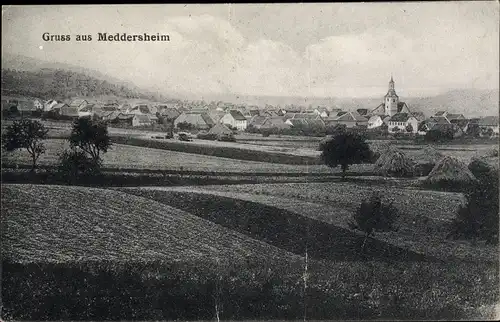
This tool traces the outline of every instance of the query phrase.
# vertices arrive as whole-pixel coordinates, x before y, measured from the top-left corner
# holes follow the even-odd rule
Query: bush
[[[218,141],[231,142],[236,142],[236,138],[232,134],[230,135],[220,135],[217,139]]]
[[[381,232],[394,231],[398,229],[395,226],[396,221],[399,216],[399,212],[392,204],[392,202],[388,204],[384,204],[381,199],[377,194],[373,194],[369,200],[363,201],[354,214],[352,219],[349,223],[349,227],[354,230],[358,230],[364,233],[365,237],[361,249],[364,253],[367,238],[371,235],[374,235],[376,231]]]
[[[198,133],[196,137],[199,139],[208,140],[216,140],[217,138],[217,134],[209,133]]]
[[[73,149],[65,150],[60,157],[59,173],[64,180],[70,183],[74,183],[83,178],[98,174],[100,170],[100,160],[95,161],[90,157],[84,151]]]
[[[475,160],[468,165],[470,170],[476,176],[478,180],[468,192],[466,195],[467,200],[466,205],[460,208],[455,219],[452,224],[449,238],[460,239],[458,238],[477,240],[483,240],[490,244],[498,244],[499,216],[499,193],[498,172],[493,167],[489,167],[484,161],[479,160]]]

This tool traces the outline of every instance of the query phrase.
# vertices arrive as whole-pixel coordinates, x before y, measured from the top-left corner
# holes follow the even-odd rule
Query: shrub
[[[199,139],[208,140],[216,140],[217,138],[217,134],[209,133],[198,133],[196,137]]]
[[[364,253],[367,239],[370,235],[374,235],[376,231],[381,232],[393,231],[397,230],[395,223],[399,216],[399,212],[392,204],[392,202],[383,204],[381,199],[377,194],[373,194],[369,200],[363,201],[354,214],[352,219],[349,223],[349,227],[354,230],[358,230],[364,233],[365,237],[361,249]]]
[[[88,177],[97,174],[100,170],[100,160],[95,161],[91,158],[82,150],[71,149],[69,150],[65,150],[60,157],[59,172],[62,178],[72,184],[82,178]]]
[[[230,135],[221,135],[217,138],[219,141],[230,142],[236,142],[236,138],[232,134]]]
[[[498,173],[493,167],[486,171],[485,164],[478,162],[474,162],[469,165],[471,171],[475,172],[479,179],[466,195],[467,203],[459,209],[457,215],[452,224],[448,238],[460,239],[458,238],[477,240],[484,240],[490,244],[498,244],[499,216],[499,192]]]

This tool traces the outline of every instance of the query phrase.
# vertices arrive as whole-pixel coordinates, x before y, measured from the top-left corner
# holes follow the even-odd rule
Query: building
[[[133,127],[144,126],[149,126],[153,123],[148,115],[136,114],[132,116],[132,125]]]
[[[84,99],[74,99],[69,105],[70,107],[75,108],[78,110],[80,110],[84,108],[88,105],[88,101],[87,101]]]
[[[394,133],[398,132],[407,133],[411,132],[412,133],[417,133],[418,129],[419,122],[415,117],[408,113],[397,113],[389,119],[388,125],[388,129],[389,133]],[[411,125],[411,131],[408,130]]]
[[[239,130],[243,131],[247,128],[248,124],[248,120],[245,117],[240,111],[236,110],[231,110],[225,114],[220,120],[220,123],[222,123],[230,126]]]
[[[327,125],[332,126],[339,125],[337,124],[344,125],[348,128],[351,128],[359,126],[367,126],[368,124],[368,119],[363,116],[360,115],[356,112],[346,112],[335,118],[331,119],[330,118],[325,121]]]
[[[38,99],[35,99],[33,102],[33,104],[36,110],[42,110],[44,109],[44,105],[42,101]]]
[[[174,121],[174,127],[179,128],[179,124],[183,123],[184,124],[188,124],[194,129],[203,130],[207,130],[211,128],[214,124],[213,120],[210,117],[207,113],[200,113],[184,112],[178,116]]]
[[[51,109],[59,103],[55,100],[49,100],[44,103],[44,111],[48,111],[53,110]]]
[[[142,115],[149,114],[151,113],[150,109],[148,105],[144,103],[139,103],[141,104],[137,104],[127,110],[127,114],[138,114]]]
[[[411,113],[409,107],[406,103],[399,100],[399,96],[396,94],[395,87],[395,83],[392,76],[389,82],[389,88],[387,93],[384,97],[384,101],[382,103],[369,113],[371,115],[392,116],[398,113]]]
[[[372,115],[368,120],[367,128],[370,129],[378,128],[384,124],[383,119],[380,115]]]
[[[217,123],[210,129],[208,133],[210,134],[214,134],[218,136],[228,135],[232,135],[233,133],[227,126],[221,123]]]
[[[490,131],[494,135],[498,136],[499,134],[499,117],[497,116],[488,116],[482,118],[478,120],[478,125],[482,132],[486,133]]]

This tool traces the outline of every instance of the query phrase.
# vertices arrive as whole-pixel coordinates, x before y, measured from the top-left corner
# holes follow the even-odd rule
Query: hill
[[[101,260],[108,261],[179,261],[212,260],[216,258],[249,259],[269,261],[275,260],[282,261],[301,258],[290,253],[185,212],[155,201],[121,192],[95,188],[40,185],[2,185],[2,252],[4,258],[19,262],[65,262]]]
[[[19,95],[37,97],[44,99],[53,99],[62,100],[77,97],[98,97],[102,96],[132,99],[136,98],[146,100],[159,100],[159,98],[152,94],[147,94],[123,85],[119,85],[111,82],[93,77],[83,73],[60,69],[43,68],[36,71],[21,71],[10,69],[2,69],[1,74],[2,95]]]

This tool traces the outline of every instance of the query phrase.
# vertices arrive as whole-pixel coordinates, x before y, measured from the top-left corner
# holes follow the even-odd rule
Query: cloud
[[[63,8],[34,10],[33,8],[21,9],[2,24],[2,49],[37,58],[75,64],[98,70],[145,87],[160,89],[165,92],[233,94],[328,96],[364,96],[383,95],[390,73],[394,74],[398,92],[411,96],[433,91],[459,87],[498,88],[499,44],[497,27],[475,21],[470,16],[465,24],[458,19],[462,13],[445,16],[445,10],[435,17],[430,13],[419,16],[416,6],[412,12],[394,11],[397,23],[389,24],[391,11],[382,6],[385,19],[362,20],[373,25],[354,31],[344,27],[341,32],[322,27],[324,36],[297,40],[305,46],[295,46],[292,36],[270,39],[265,32],[280,29],[279,20],[254,27],[260,31],[250,37],[251,27],[237,28],[244,23],[209,14],[172,16],[158,9],[152,10],[147,20],[137,19],[134,9],[120,7],[97,11],[89,9]],[[167,43],[103,43],[94,41],[89,43],[44,43],[41,39],[41,30],[53,33],[82,33],[95,35],[99,32],[148,32],[169,34],[171,41]],[[357,10],[340,10],[342,18],[346,22],[346,15],[355,17]],[[364,7],[363,15],[367,17],[379,16]],[[316,28],[307,24],[312,19],[304,19],[301,29]],[[300,17],[295,16],[294,24],[300,24]],[[286,12],[296,14],[297,10],[292,8]],[[303,34],[314,34],[312,29]]]

